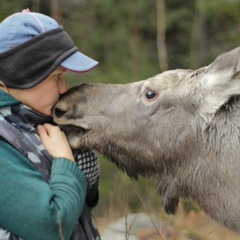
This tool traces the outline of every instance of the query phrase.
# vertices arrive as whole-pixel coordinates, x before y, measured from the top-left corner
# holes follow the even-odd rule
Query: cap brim
[[[62,67],[70,71],[77,72],[85,72],[90,70],[99,64],[98,63],[98,62],[83,54],[78,51],[71,55],[60,64]]]

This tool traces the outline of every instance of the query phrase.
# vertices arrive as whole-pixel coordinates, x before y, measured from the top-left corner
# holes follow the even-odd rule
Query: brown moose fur
[[[179,197],[190,198],[195,201],[214,219],[228,228],[240,232],[240,47],[221,55],[211,64],[195,71],[178,69],[164,72],[146,80],[124,85],[114,84],[83,84],[73,88],[61,98],[54,110],[54,119],[66,133],[73,148],[91,148],[97,150],[111,160],[131,177],[136,178],[140,175],[147,178],[155,178],[166,212],[174,213],[178,205]]]

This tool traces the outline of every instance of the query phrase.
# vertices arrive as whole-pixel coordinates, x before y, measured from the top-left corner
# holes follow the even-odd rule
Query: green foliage
[[[150,180],[139,178],[138,181],[130,179],[126,174],[122,172],[111,162],[98,154],[100,161],[100,192],[101,196],[100,198],[99,207],[94,210],[99,215],[106,214],[106,208],[108,212],[114,211],[115,216],[124,214],[131,211],[138,212],[143,210],[147,212],[155,212],[158,216],[158,211],[162,208],[160,195],[155,187],[153,180]]]
[[[157,22],[156,1],[134,0],[107,0],[103,1],[97,0],[58,0],[57,21],[62,25],[73,39],[80,51],[99,61],[100,65],[90,72],[82,74],[68,73],[69,87],[85,82],[122,83],[127,83],[144,79],[159,73],[159,67],[156,41],[157,31]],[[200,67],[209,64],[218,54],[240,45],[239,18],[240,0],[171,0],[165,1],[166,31],[166,41],[169,65],[171,69],[180,68]],[[148,180],[141,179],[137,182],[130,179],[110,162],[101,157],[100,207],[98,210],[113,207],[122,211],[126,208],[127,201],[131,209],[136,210],[144,206],[137,193],[142,196],[148,208],[161,209],[161,202],[153,182]],[[29,7],[31,11],[39,11],[45,14],[53,14],[50,0],[0,0],[0,20],[13,13]],[[184,205],[187,209],[191,207],[188,202]]]
[[[196,212],[200,212],[201,210],[199,206],[191,201],[192,200],[187,199],[183,201],[183,207],[185,211],[186,215],[187,214],[191,211],[192,211],[192,210]]]

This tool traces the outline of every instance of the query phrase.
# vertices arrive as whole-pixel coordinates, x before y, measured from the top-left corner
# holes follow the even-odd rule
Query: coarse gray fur
[[[220,56],[210,65],[194,71],[180,69],[167,71],[145,80],[124,85],[116,84],[83,84],[73,88],[61,98],[55,108],[54,119],[65,131],[71,144],[74,148],[91,148],[97,150],[111,160],[131,177],[136,178],[140,176],[155,179],[167,213],[175,213],[179,201],[179,197],[190,198],[199,204],[205,212],[218,222],[231,229],[240,232],[240,47]]]

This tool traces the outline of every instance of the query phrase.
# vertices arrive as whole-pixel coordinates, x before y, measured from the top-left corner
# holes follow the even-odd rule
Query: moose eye
[[[153,91],[151,90],[147,90],[145,93],[145,98],[148,100],[152,100],[156,98],[157,94]]]

